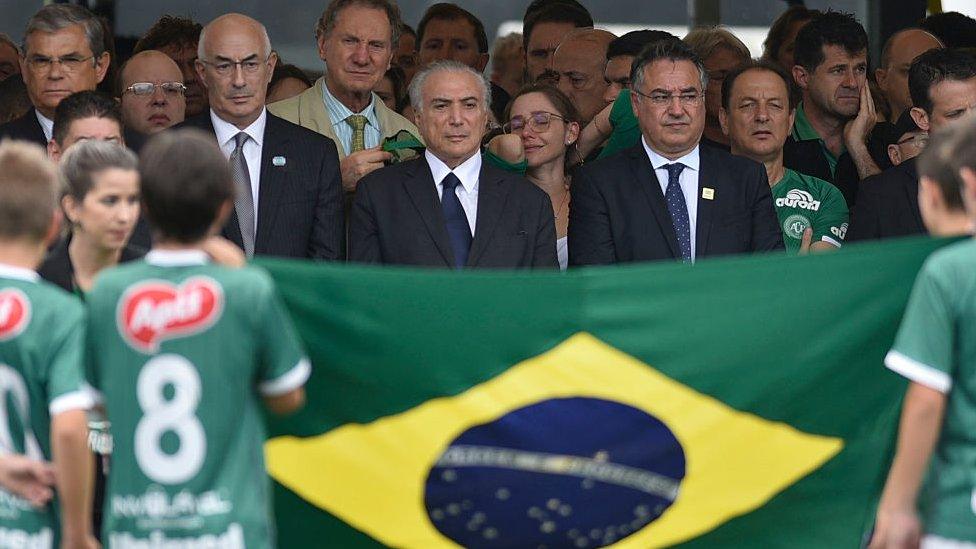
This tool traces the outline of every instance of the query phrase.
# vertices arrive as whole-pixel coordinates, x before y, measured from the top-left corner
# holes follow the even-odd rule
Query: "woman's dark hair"
[[[795,5],[786,10],[773,22],[763,43],[763,53],[761,58],[766,61],[777,62],[778,53],[784,45],[792,26],[796,23],[802,21],[810,21],[822,13],[817,10],[804,7],[805,6]],[[792,67],[784,67],[785,70],[792,70]]]
[[[505,109],[503,123],[508,121],[511,114],[511,109],[516,99],[525,95],[532,93],[539,93],[545,96],[553,105],[560,116],[567,122],[575,122],[579,123],[581,118],[577,109],[568,97],[556,87],[546,83],[531,83],[521,88],[512,97]]]
[[[389,68],[383,76],[389,79],[392,85],[394,97],[395,109],[397,113],[402,113],[409,102],[406,85],[406,76],[402,68],[394,65]]]

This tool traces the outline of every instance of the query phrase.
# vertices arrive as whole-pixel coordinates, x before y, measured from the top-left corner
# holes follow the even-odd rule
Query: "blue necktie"
[[[442,181],[442,189],[441,202],[447,229],[455,259],[455,268],[460,269],[466,265],[472,239],[469,223],[455,190],[461,183],[457,176],[453,173],[449,173]]]
[[[669,179],[665,197],[668,209],[674,228],[681,257],[683,261],[691,261],[692,257],[689,216],[685,199],[680,186],[679,179],[685,165],[678,163],[664,165],[668,172]]]

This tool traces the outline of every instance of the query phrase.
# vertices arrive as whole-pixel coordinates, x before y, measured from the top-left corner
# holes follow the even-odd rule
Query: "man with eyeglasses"
[[[931,49],[915,58],[909,70],[908,84],[913,106],[908,112],[919,129],[924,132],[935,133],[976,111],[976,56],[964,49]],[[919,179],[916,158],[911,158],[861,182],[857,202],[852,211],[848,240],[870,240],[921,234],[927,232],[919,205]]]
[[[609,264],[657,260],[679,260],[691,263],[702,257],[784,249],[784,243],[775,212],[764,166],[750,159],[734,156],[715,148],[699,146],[705,123],[704,93],[708,78],[702,61],[687,44],[677,41],[661,41],[646,48],[633,62],[631,100],[642,133],[641,144],[583,166],[575,173],[568,233],[570,266]]]
[[[24,115],[0,127],[0,137],[27,140],[45,147],[52,137],[54,111],[61,100],[75,92],[95,89],[104,78],[109,64],[109,53],[104,50],[103,29],[97,18],[85,8],[70,4],[53,4],[42,7],[29,21],[25,31],[22,49],[21,70],[33,108]]]
[[[552,55],[551,64],[552,77],[556,79],[556,85],[572,102],[580,114],[582,126],[588,123],[610,103],[605,96],[609,85],[604,76],[604,70],[607,64],[606,55],[609,44],[617,38],[613,33],[599,29],[578,29],[565,36]]]
[[[126,62],[120,73],[120,92],[123,117],[126,128],[143,136],[155,134],[183,121],[186,109],[185,87],[179,66],[168,56],[155,50],[146,50],[135,55]]]
[[[218,144],[230,162],[237,191],[233,212],[223,230],[223,236],[238,245],[248,257],[259,255],[334,260],[343,259],[344,222],[340,192],[339,165],[335,144],[330,139],[270,114],[265,107],[267,90],[277,59],[264,26],[250,17],[239,14],[228,14],[211,21],[202,31],[198,47],[197,72],[207,91],[210,107],[208,112],[186,120],[181,126],[196,127],[215,136]]]

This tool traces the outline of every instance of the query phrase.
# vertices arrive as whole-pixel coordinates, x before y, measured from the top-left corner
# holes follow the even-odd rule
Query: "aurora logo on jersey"
[[[222,315],[224,297],[222,287],[212,278],[199,276],[188,279],[178,286],[167,281],[151,280],[138,283],[125,291],[119,303],[117,317],[119,331],[127,343],[138,351],[149,354],[157,352],[162,341],[196,334],[212,326]]]
[[[776,198],[775,205],[778,207],[787,207],[805,209],[813,211],[818,211],[822,202],[814,199],[812,195],[808,192],[797,189],[793,189],[787,192],[786,198]]]
[[[11,288],[0,291],[0,341],[4,341],[17,336],[24,330],[29,322],[31,314],[31,307],[30,302],[27,297],[21,290]]]

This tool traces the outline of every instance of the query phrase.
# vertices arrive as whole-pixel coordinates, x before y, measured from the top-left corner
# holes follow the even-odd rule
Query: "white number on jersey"
[[[11,419],[8,415],[8,410],[12,408],[19,416],[19,420],[23,428],[24,448],[24,454],[28,457],[39,460],[43,459],[42,452],[30,425],[29,394],[24,380],[16,370],[6,364],[0,364],[0,454],[17,452],[11,430]],[[12,406],[9,405],[8,399],[12,399]]]

